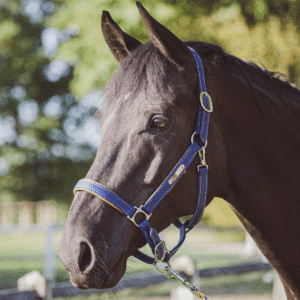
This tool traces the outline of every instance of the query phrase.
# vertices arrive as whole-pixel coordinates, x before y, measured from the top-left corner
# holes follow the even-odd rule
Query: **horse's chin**
[[[71,282],[76,288],[84,290],[91,289],[106,289],[111,288],[117,285],[125,273],[126,269],[126,263],[127,259],[123,259],[118,262],[113,270],[108,275],[105,271],[104,273],[102,268],[96,268],[91,272],[87,274],[81,273],[70,274],[70,278]]]
[[[121,269],[120,268],[116,269],[110,274],[108,276],[104,282],[102,283],[101,287],[98,287],[98,289],[106,289],[111,288],[117,285],[125,273],[126,269],[126,264],[125,262],[125,267]]]

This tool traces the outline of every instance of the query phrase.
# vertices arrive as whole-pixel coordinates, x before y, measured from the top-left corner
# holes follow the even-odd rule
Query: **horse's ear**
[[[193,58],[192,54],[188,49],[186,45],[170,31],[165,27],[154,19],[150,15],[143,6],[140,2],[136,2],[141,15],[151,41],[155,46],[157,48],[158,48],[162,55],[166,57],[171,63],[177,67],[181,68],[186,66],[187,62],[187,57],[189,61]]]
[[[141,44],[139,41],[125,33],[121,29],[113,20],[110,15],[108,11],[103,11],[102,16],[102,29],[104,37],[109,47],[114,55],[118,61],[122,61],[125,58],[130,54],[132,50]]]

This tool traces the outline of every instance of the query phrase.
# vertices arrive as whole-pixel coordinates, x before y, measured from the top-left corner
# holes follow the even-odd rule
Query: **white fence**
[[[82,291],[72,287],[70,283],[54,284],[55,278],[56,254],[54,242],[56,231],[62,229],[62,225],[53,224],[52,222],[57,219],[56,210],[52,208],[48,210],[44,208],[51,207],[45,203],[41,207],[26,203],[23,203],[13,208],[14,212],[13,218],[4,216],[10,205],[0,207],[1,211],[0,234],[23,233],[44,233],[44,274],[46,281],[46,292],[45,299],[49,300],[58,297],[66,297],[78,295],[84,295],[107,292],[107,290],[103,291],[95,290]],[[220,268],[209,268],[196,271],[196,277],[201,278],[209,278],[234,274],[238,274],[261,271],[267,271],[273,269],[263,258],[262,261],[251,262],[249,263]],[[116,288],[111,289],[111,291],[120,290],[123,288],[137,287],[141,287],[150,285],[159,284],[167,280],[162,274],[138,274],[121,281]],[[0,300],[10,300],[19,299],[26,300],[37,299],[37,295],[32,292],[19,292],[14,290],[12,291],[4,291],[0,292]],[[244,251],[246,256],[260,255],[256,247],[251,238],[247,237],[244,245],[240,244]],[[282,293],[281,283],[279,282],[274,290],[274,299],[285,299],[283,298],[276,298],[278,293]],[[15,220],[17,215],[18,224],[12,224],[11,220]],[[38,212],[45,216],[42,218],[35,215]],[[34,217],[37,221],[40,220],[38,224],[33,224]]]
[[[40,226],[47,227],[53,224],[57,224],[57,208],[55,202],[49,201],[42,201],[36,202],[22,201],[20,202],[0,202],[0,226],[5,227],[10,226],[14,224],[18,224],[22,227],[26,228],[36,224]]]
[[[54,282],[55,275],[56,257],[54,241],[55,235],[57,229],[62,229],[63,225],[57,225],[57,208],[55,202],[49,201],[42,201],[36,202],[23,201],[19,202],[0,202],[0,234],[7,234],[20,233],[24,234],[33,233],[44,233],[44,274],[46,281],[46,299],[52,299],[52,286]]]

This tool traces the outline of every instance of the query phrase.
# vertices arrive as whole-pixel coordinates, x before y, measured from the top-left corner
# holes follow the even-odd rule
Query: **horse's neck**
[[[222,195],[234,208],[245,227],[250,233],[268,259],[284,278],[289,287],[298,283],[298,287],[292,287],[298,297],[292,299],[300,299],[300,260],[295,260],[294,257],[299,257],[300,245],[300,222],[298,221],[300,209],[299,197],[300,193],[299,175],[300,163],[300,149],[299,145],[300,139],[296,140],[297,135],[292,132],[293,122],[300,122],[295,120],[295,114],[299,113],[298,117],[300,121],[300,111],[298,107],[285,106],[281,108],[278,99],[273,99],[271,94],[266,91],[263,83],[253,83],[255,94],[250,91],[247,82],[232,77],[228,84],[223,86],[223,91],[216,91],[214,98],[218,101],[216,108],[217,118],[223,131],[223,138],[226,144],[227,166]],[[287,103],[286,99],[282,99],[283,103]],[[221,98],[220,95],[227,95]]]

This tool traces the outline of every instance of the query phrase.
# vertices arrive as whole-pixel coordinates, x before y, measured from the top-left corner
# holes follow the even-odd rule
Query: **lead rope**
[[[187,281],[177,272],[172,269],[168,263],[165,264],[167,264],[163,269],[159,268],[157,264],[154,264],[155,268],[160,272],[164,274],[167,278],[172,279],[177,279],[186,287],[196,296],[202,300],[208,300],[208,298],[199,290],[193,285],[191,284]]]
[[[176,271],[171,268],[169,262],[165,262],[164,260],[165,256],[168,252],[166,248],[165,243],[166,242],[162,241],[156,246],[154,256],[155,260],[153,264],[156,269],[157,270],[161,273],[165,275],[168,279],[176,279],[178,280],[186,287],[196,296],[202,300],[208,300],[208,298],[199,290],[193,285],[186,280]],[[164,254],[162,258],[160,259],[159,260],[157,252],[156,250],[160,244],[163,246],[164,250]],[[161,264],[164,264],[164,266],[160,267]]]

